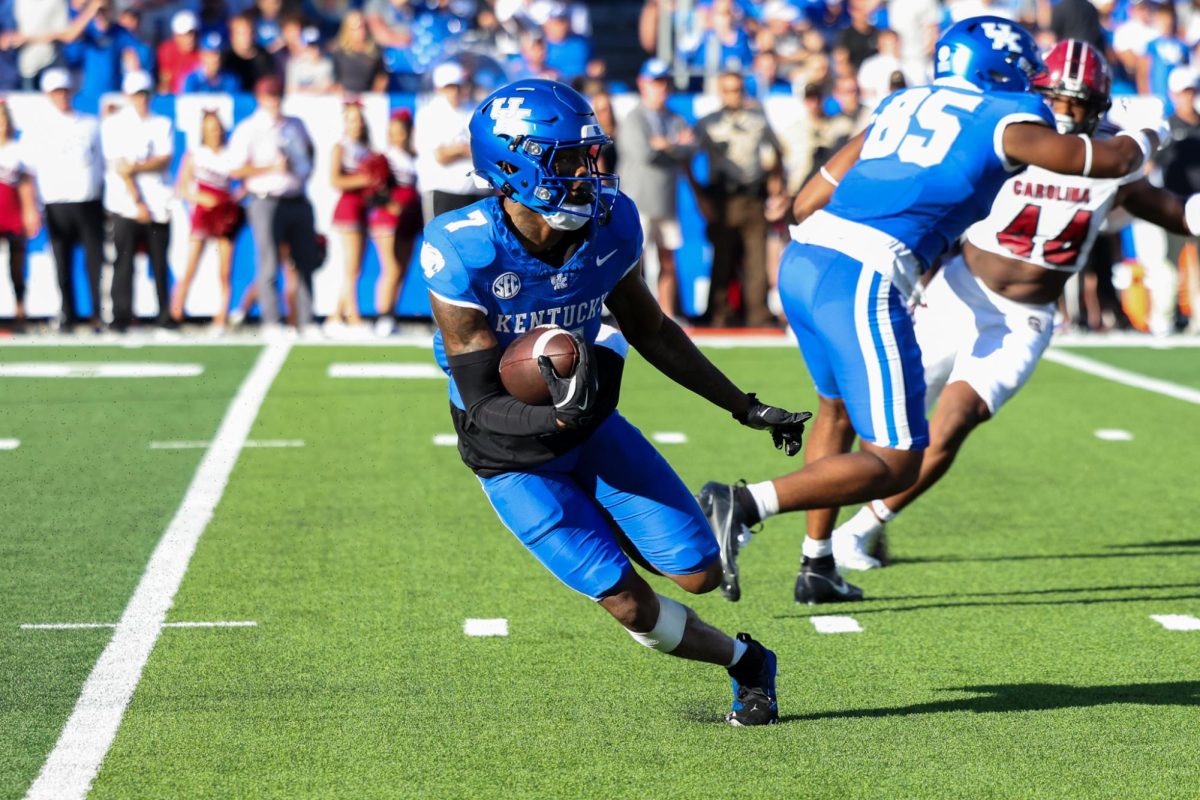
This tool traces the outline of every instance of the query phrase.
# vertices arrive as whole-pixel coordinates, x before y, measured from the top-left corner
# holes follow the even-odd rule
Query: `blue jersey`
[[[946,78],[929,85],[900,90],[883,101],[872,118],[859,159],[842,179],[826,209],[831,214],[880,230],[906,245],[926,268],[974,222],[987,215],[1000,188],[1022,166],[1008,162],[1002,150],[1003,129],[1013,122],[1039,122],[1054,128],[1054,115],[1039,95],[1032,93],[985,93],[961,79]]]
[[[642,233],[635,205],[623,194],[617,195],[608,224],[590,223],[586,240],[561,267],[553,267],[530,254],[516,238],[504,219],[500,198],[492,197],[436,217],[425,229],[420,261],[429,292],[446,303],[473,308],[485,314],[501,348],[538,325],[554,324],[578,333],[588,342],[594,342],[599,332],[604,301],[620,280],[640,262]],[[434,346],[437,363],[450,375],[440,331],[435,335]],[[464,407],[452,377],[449,396],[456,407]]]

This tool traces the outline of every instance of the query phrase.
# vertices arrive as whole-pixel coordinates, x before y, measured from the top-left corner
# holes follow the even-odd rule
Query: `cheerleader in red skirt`
[[[15,302],[15,319],[17,329],[22,328],[25,320],[25,279],[27,239],[36,236],[40,230],[41,223],[30,174],[25,165],[7,103],[0,99],[0,239],[7,240],[10,272]]]
[[[216,112],[206,110],[202,116],[200,144],[186,153],[182,161],[178,181],[177,193],[192,205],[190,242],[186,270],[176,287],[171,304],[171,315],[177,321],[183,321],[187,296],[203,251],[209,241],[215,241],[218,255],[220,286],[220,304],[213,318],[214,332],[220,333],[225,330],[231,297],[231,273],[234,240],[244,221],[244,213],[232,188],[230,174],[231,166],[226,147],[226,131]]]
[[[364,253],[369,199],[377,189],[380,178],[376,164],[378,156],[369,149],[369,134],[361,104],[356,101],[347,101],[343,107],[344,136],[334,147],[332,153],[331,184],[341,192],[333,213],[333,227],[341,238],[345,265],[344,278],[336,309],[329,319],[331,323],[343,322],[349,326],[361,327],[363,323],[357,300],[357,288]]]
[[[393,310],[416,240],[424,225],[420,196],[417,188],[416,165],[412,141],[413,118],[410,110],[401,108],[394,111],[389,122],[387,160],[390,173],[390,187],[386,202],[371,209],[369,220],[371,234],[380,258],[381,273],[377,288],[378,319],[376,323],[376,333],[383,336],[390,335],[395,329]]]

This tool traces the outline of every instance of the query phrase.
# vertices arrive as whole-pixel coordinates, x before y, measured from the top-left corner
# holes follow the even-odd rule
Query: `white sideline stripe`
[[[808,618],[818,633],[826,634],[849,633],[863,632],[863,627],[851,616],[814,616]]]
[[[14,450],[20,447],[20,440],[13,438],[0,439],[0,450]]]
[[[149,443],[149,449],[156,450],[191,449],[203,449],[209,447],[211,443],[207,441],[171,440],[167,441],[153,441]],[[305,440],[246,440],[243,444],[243,448],[296,448],[305,447]]]
[[[398,379],[446,379],[445,373],[434,364],[420,363],[334,363],[329,366],[327,374],[331,378],[375,378]]]
[[[91,672],[57,742],[26,795],[26,800],[81,800],[85,798],[112,743],[189,564],[198,541],[223,494],[236,461],[268,391],[288,356],[290,344],[282,342],[267,345],[233,398],[209,450],[205,454],[180,505],[153,554],[109,642]]]
[[[432,441],[435,446],[445,446],[452,447],[457,445],[457,438],[456,434],[439,433],[433,436]]]
[[[1151,618],[1162,625],[1166,630],[1191,631],[1196,631],[1200,630],[1200,618],[1189,615],[1151,615]]]
[[[661,444],[686,444],[689,438],[683,432],[655,432],[650,436],[654,442]]]
[[[469,618],[464,621],[464,633],[468,636],[482,637],[493,636],[508,636],[508,626],[507,619],[502,618],[494,619],[479,619]]]
[[[1200,390],[1195,389],[1110,366],[1083,356],[1056,350],[1048,350],[1044,355],[1045,359],[1061,365],[1129,386],[1153,392],[1195,404],[1200,404]]]
[[[66,363],[46,362],[0,363],[0,377],[25,378],[144,378],[167,377],[194,377],[204,373],[204,365],[197,364],[133,362],[123,363]]]
[[[65,630],[111,628],[116,628],[118,623],[31,623],[18,626],[23,630]],[[163,623],[160,627],[169,628],[215,628],[238,627],[256,627],[258,622],[252,621],[197,621],[193,622],[185,622]]]
[[[1094,432],[1095,437],[1101,440],[1108,441],[1132,441],[1134,436],[1130,431],[1119,429],[1099,429]]]

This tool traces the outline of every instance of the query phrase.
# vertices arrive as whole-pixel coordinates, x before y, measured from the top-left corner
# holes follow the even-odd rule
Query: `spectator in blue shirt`
[[[1139,65],[1138,85],[1141,93],[1153,95],[1164,99],[1167,115],[1173,113],[1173,106],[1169,99],[1169,75],[1176,67],[1188,65],[1190,61],[1188,46],[1177,36],[1175,9],[1170,3],[1154,4],[1151,16],[1151,24],[1161,34],[1146,45],[1146,52]]]
[[[241,82],[236,76],[221,69],[224,42],[221,36],[212,32],[201,39],[199,45],[199,67],[184,78],[182,93],[235,93],[241,91]]]
[[[86,100],[97,101],[102,94],[118,90],[125,71],[153,70],[153,63],[141,60],[147,56],[146,48],[133,33],[115,21],[111,0],[100,0],[89,4],[81,14],[81,18],[91,17],[81,29],[76,28],[78,36],[66,36],[64,54],[69,64],[79,69],[81,74],[78,95]]]
[[[592,56],[591,44],[587,39],[571,31],[569,15],[565,7],[558,7],[545,22],[546,66],[558,73],[564,82],[587,74],[588,63]]]
[[[283,0],[256,0],[257,15],[256,32],[259,46],[273,55],[285,45],[282,36],[282,24]]]

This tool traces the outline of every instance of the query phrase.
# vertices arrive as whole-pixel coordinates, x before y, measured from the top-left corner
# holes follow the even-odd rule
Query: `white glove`
[[[1169,125],[1164,117],[1162,104],[1159,99],[1133,96],[1114,97],[1108,115],[1109,120],[1123,130],[1132,133],[1139,131],[1145,131],[1155,134],[1159,150],[1171,140]]]

